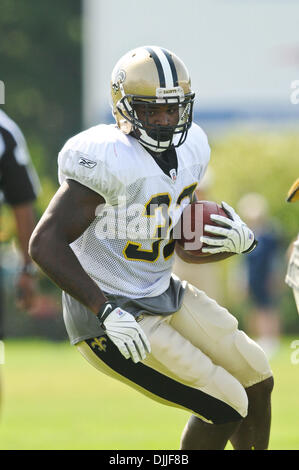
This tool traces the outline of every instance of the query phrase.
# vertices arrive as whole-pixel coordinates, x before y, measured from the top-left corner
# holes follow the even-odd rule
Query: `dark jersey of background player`
[[[15,217],[20,248],[22,253],[24,270],[30,265],[30,260],[27,256],[26,243],[30,230],[33,229],[34,220],[32,206],[33,201],[36,199],[39,188],[39,180],[31,163],[25,139],[21,131],[15,122],[11,119],[0,108],[0,208],[3,202],[11,206]],[[0,339],[3,339],[3,294],[1,282],[2,275],[0,261]]]

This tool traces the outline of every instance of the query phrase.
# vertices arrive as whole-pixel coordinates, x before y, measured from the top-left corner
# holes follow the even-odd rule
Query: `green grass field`
[[[2,368],[2,384],[3,392],[0,428],[0,450],[21,449],[44,449],[92,449],[145,450],[178,449],[181,432],[188,418],[187,412],[155,403],[116,381],[102,375],[85,362],[76,350],[67,343],[54,343],[39,341],[14,341],[10,340],[5,342],[5,364]],[[275,390],[273,394],[273,423],[270,444],[270,449],[299,449],[299,410],[298,401],[299,379],[299,364],[291,364],[291,342],[296,338],[285,338],[281,349],[271,362],[275,377]]]

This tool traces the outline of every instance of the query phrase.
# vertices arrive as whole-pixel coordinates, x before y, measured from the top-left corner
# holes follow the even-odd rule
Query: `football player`
[[[100,124],[71,138],[60,151],[58,162],[60,187],[33,233],[30,245],[31,256],[62,290],[64,319],[71,342],[95,368],[129,385],[159,402],[188,410],[191,416],[183,432],[181,449],[224,449],[229,438],[235,449],[267,449],[270,424],[270,397],[273,384],[273,377],[264,352],[239,329],[237,319],[202,291],[172,276],[173,255],[175,248],[173,228],[179,220],[185,205],[189,203],[206,170],[211,155],[205,132],[191,120],[194,97],[187,68],[175,54],[161,47],[147,46],[130,51],[118,61],[112,73],[111,94],[115,125]],[[230,216],[230,227],[213,227],[221,238],[207,237],[209,253],[230,251],[242,253],[255,247],[253,234],[231,207],[222,203]],[[184,249],[178,254],[184,258]]]
[[[17,279],[16,285],[17,289],[17,304],[19,308],[28,310],[32,307],[36,292],[35,268],[28,254],[28,246],[30,236],[35,226],[35,217],[33,205],[39,190],[39,181],[31,162],[25,139],[20,129],[14,121],[2,110],[0,110],[0,207],[2,202],[7,203],[11,208],[14,216],[19,244],[22,263]],[[0,365],[3,361],[1,354],[4,350],[4,346],[2,342],[4,338],[4,310],[3,291],[1,283],[1,264],[0,266]]]
[[[292,287],[297,307],[298,313],[299,315],[299,234],[297,240],[293,244],[291,254],[288,265],[287,273],[286,278],[286,283],[291,287]],[[299,177],[293,184],[289,190],[287,198],[287,202],[292,202],[299,201]]]
[[[2,202],[7,203],[11,208],[14,216],[22,261],[22,265],[17,280],[17,300],[19,307],[26,309],[30,309],[35,293],[35,273],[36,269],[28,253],[28,249],[29,239],[35,226],[35,217],[33,204],[36,199],[40,187],[38,177],[32,164],[25,139],[20,129],[14,121],[2,110],[0,110],[0,207]]]

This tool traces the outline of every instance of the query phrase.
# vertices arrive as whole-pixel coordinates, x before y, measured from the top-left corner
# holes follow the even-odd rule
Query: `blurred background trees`
[[[1,0],[0,27],[1,32],[0,51],[0,78],[5,84],[5,104],[3,108],[20,126],[26,137],[34,163],[43,180],[45,188],[56,184],[57,176],[57,154],[67,138],[80,130],[81,124],[81,0],[73,0],[41,2],[30,0],[23,2],[15,0]]]
[[[220,203],[223,199],[237,209],[239,200],[246,193],[258,193],[266,198],[268,203],[270,216],[276,221],[281,237],[279,260],[276,270],[277,286],[279,302],[278,308],[281,316],[282,327],[284,333],[299,333],[299,324],[292,292],[284,283],[289,245],[294,240],[298,233],[299,205],[286,203],[286,196],[290,186],[299,173],[299,136],[295,132],[283,130],[278,127],[276,131],[232,132],[210,143],[212,148],[211,159],[211,167],[213,171],[213,182],[210,193],[210,197]],[[243,320],[250,306],[244,299],[242,288],[242,277],[245,272],[239,269],[243,262],[242,255],[223,262],[221,267],[223,278],[226,283],[225,302],[232,312],[238,312],[240,323],[244,326]]]
[[[25,135],[32,159],[41,180],[42,191],[35,206],[38,220],[58,186],[57,175],[57,154],[68,138],[81,130],[81,98],[82,94],[81,65],[81,0],[54,0],[50,2],[2,0],[0,10],[0,79],[5,83],[5,103],[2,107],[5,112],[18,123]],[[14,278],[17,267],[16,250],[12,242],[15,237],[14,222],[10,211],[5,205],[2,209],[0,237],[2,244],[2,260],[5,290],[7,294],[7,304],[5,320],[7,336],[44,336],[55,339],[66,338],[65,330],[62,321],[60,303],[60,291],[41,275],[40,284],[41,293],[36,310],[31,316],[16,310],[14,299]]]

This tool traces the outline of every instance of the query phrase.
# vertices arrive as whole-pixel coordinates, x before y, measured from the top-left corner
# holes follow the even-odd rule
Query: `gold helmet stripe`
[[[169,63],[171,70],[173,78],[173,86],[176,87],[178,86],[178,77],[177,72],[173,59],[171,55],[166,49],[162,49]]]
[[[171,57],[170,54],[166,54],[166,52],[164,49],[154,46],[150,47],[146,47],[146,49],[151,55],[154,61],[157,68],[161,88],[172,88],[177,85],[177,75],[176,71],[175,66]]]

